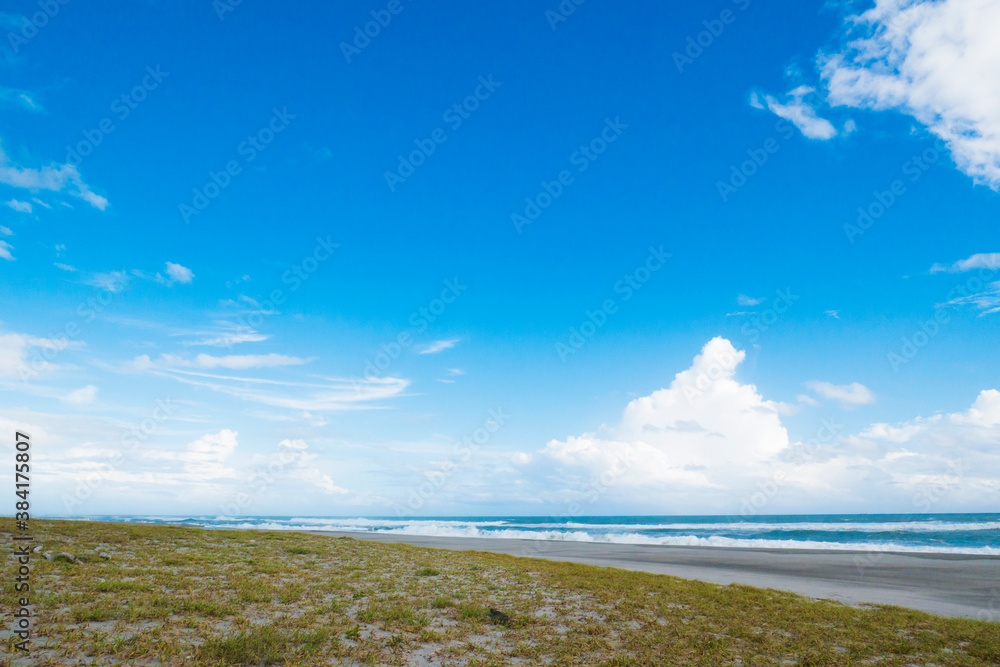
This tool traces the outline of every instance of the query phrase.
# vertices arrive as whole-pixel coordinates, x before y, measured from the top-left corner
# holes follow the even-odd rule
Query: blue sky
[[[80,4],[12,2],[1,17],[0,115],[0,425],[35,437],[35,508],[50,514],[154,513],[368,515],[986,511],[1000,492],[999,246],[1000,96],[995,73],[998,9],[980,0],[836,2],[546,3],[441,8],[408,1],[285,7],[205,1]]]

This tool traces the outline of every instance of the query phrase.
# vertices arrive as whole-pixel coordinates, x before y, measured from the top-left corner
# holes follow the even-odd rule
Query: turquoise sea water
[[[432,536],[559,540],[593,542],[730,547],[751,547],[807,549],[847,549],[1000,555],[1000,514],[952,514],[890,515],[852,514],[848,515],[793,515],[742,517],[722,516],[612,516],[590,517],[450,517],[430,518],[366,517],[180,516],[95,516],[91,519],[140,523],[172,523],[214,528],[284,530],[319,530],[373,532]]]

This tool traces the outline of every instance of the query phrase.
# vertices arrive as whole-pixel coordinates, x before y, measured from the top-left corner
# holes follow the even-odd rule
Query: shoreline
[[[457,551],[477,551],[584,564],[666,575],[724,585],[733,583],[792,592],[812,598],[832,600],[851,605],[892,604],[943,616],[998,621],[1000,612],[1000,556],[922,552],[847,551],[690,546],[642,545],[538,540],[426,536],[340,531],[307,531],[312,534]]]
[[[30,656],[16,654],[14,628],[0,629],[5,651],[0,664],[33,665],[76,664],[193,666],[371,664],[422,667],[545,664],[627,665],[756,664],[923,664],[981,666],[1000,664],[1000,636],[996,613],[987,622],[944,617],[896,606],[850,606],[752,586],[727,586],[639,571],[559,561],[588,559],[603,565],[677,569],[685,560],[724,576],[727,569],[784,571],[797,561],[800,575],[824,574],[820,554],[787,554],[719,549],[636,547],[631,555],[615,545],[438,538],[257,530],[233,530],[109,522],[32,520],[32,536],[40,550],[29,554],[31,583]],[[976,590],[983,573],[975,568],[996,567],[996,559],[960,558],[902,558],[939,568],[943,574],[920,570],[923,576]],[[6,609],[24,606],[11,586],[1,596]],[[5,539],[17,537],[17,523],[7,516],[0,524]],[[531,559],[467,549],[508,549]],[[874,573],[885,565],[879,561],[866,570]],[[971,567],[964,584],[955,577]]]

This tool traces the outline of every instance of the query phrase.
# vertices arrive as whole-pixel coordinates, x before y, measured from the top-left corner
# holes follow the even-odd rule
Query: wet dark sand
[[[580,563],[663,574],[721,584],[736,583],[789,591],[812,597],[837,600],[847,604],[893,604],[941,615],[1000,621],[1000,557],[968,555],[697,547],[609,544],[480,538],[434,537],[346,532],[314,531],[320,534],[452,550],[473,550]]]

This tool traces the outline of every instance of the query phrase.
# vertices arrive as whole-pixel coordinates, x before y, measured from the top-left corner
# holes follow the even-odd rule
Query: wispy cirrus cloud
[[[34,353],[40,350],[60,351],[66,349],[74,349],[84,346],[82,341],[60,340],[33,336],[25,334],[11,332],[4,334],[0,334],[0,376],[19,377],[27,373],[33,375],[39,372],[51,371],[60,368],[48,360],[43,355]]]
[[[181,344],[187,346],[225,347],[230,348],[240,343],[257,342],[262,342],[267,340],[271,337],[248,328],[233,327],[231,331],[225,331],[215,334],[203,334],[209,337],[201,337],[195,340],[181,342]]]
[[[424,346],[419,350],[419,354],[435,354],[453,348],[461,340],[456,338],[457,339],[438,340]]]
[[[138,269],[126,269],[90,274],[82,283],[111,292],[119,292],[125,289],[133,279],[138,279],[153,282],[170,287],[178,283],[183,284],[190,284],[194,278],[194,273],[189,269],[181,265],[166,261],[166,277],[160,273],[151,273]],[[55,264],[62,268],[66,265]]]
[[[76,405],[89,405],[95,403],[99,389],[93,385],[88,385],[79,389],[72,391],[65,396],[64,401]]]
[[[129,282],[129,275],[125,270],[93,274],[83,280],[84,284],[104,290],[108,292],[116,293],[125,289]]]
[[[767,93],[751,92],[749,104],[758,109],[766,109],[796,126],[804,136],[811,139],[824,140],[832,139],[840,134],[833,123],[819,116],[814,106],[807,102],[807,97],[816,94],[815,89],[807,86],[799,86],[785,94],[783,101]],[[844,133],[849,133],[853,127],[853,123],[845,126]]]
[[[208,369],[223,368],[231,370],[244,370],[258,368],[270,368],[299,365],[308,363],[313,360],[273,353],[261,355],[237,355],[215,356],[204,354],[200,354],[191,359],[177,355],[163,354],[157,360],[153,360],[147,355],[142,355],[133,360],[132,364],[136,369],[143,370],[151,368],[185,368]]]
[[[970,306],[978,309],[982,311],[979,316],[983,316],[1000,312],[1000,281],[996,281],[986,285],[980,292],[959,297],[945,303],[944,306],[959,307]]]
[[[355,379],[339,378],[321,378],[322,382],[309,382],[278,380],[258,377],[229,376],[165,367],[140,365],[140,370],[157,373],[188,385],[204,387],[245,401],[302,412],[318,413],[378,409],[381,401],[402,396],[411,382],[407,379],[395,377]]]
[[[95,208],[104,211],[108,205],[108,199],[97,194],[85,183],[74,165],[66,164],[55,164],[38,168],[30,168],[22,166],[12,161],[3,149],[0,140],[0,183],[34,192],[41,190],[67,194],[85,201]]]
[[[7,87],[0,85],[0,104],[7,106],[12,106],[33,112],[42,112],[45,110],[37,99],[37,95],[29,91]]]
[[[12,199],[6,202],[5,205],[15,211],[29,214],[33,212],[33,209],[31,203],[17,200],[18,199]]]
[[[821,397],[838,402],[845,407],[851,407],[870,404],[876,402],[876,395],[868,388],[862,384],[856,382],[845,385],[837,385],[823,381],[811,381],[804,384]]]

